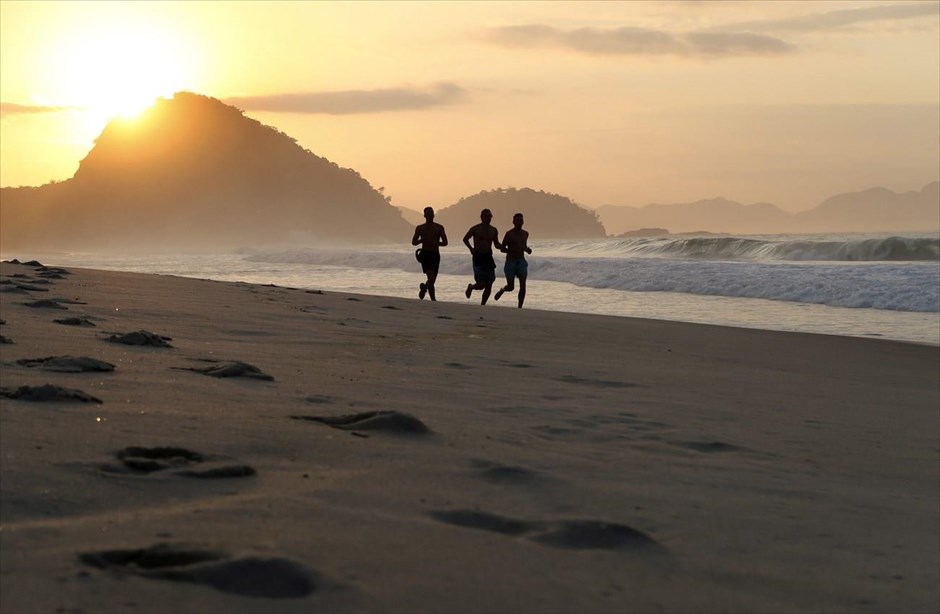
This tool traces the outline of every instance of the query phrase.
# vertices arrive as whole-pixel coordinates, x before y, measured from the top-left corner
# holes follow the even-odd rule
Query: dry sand
[[[9,612],[936,612],[940,606],[938,522],[940,349],[915,344],[366,296],[79,269],[59,275],[5,262],[0,272],[2,310],[2,380],[1,419],[0,611]],[[108,339],[143,330],[136,338],[171,346],[125,345]],[[71,390],[84,392],[85,399],[31,401]],[[57,298],[60,308],[24,305]],[[53,322],[76,317],[80,326]]]

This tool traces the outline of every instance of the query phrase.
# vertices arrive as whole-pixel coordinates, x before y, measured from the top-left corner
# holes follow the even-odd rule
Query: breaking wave
[[[584,287],[635,292],[668,292],[817,304],[841,307],[920,312],[940,312],[940,271],[937,239],[870,239],[847,241],[818,241],[796,240],[774,241],[726,238],[602,240],[534,243],[534,254],[528,258],[531,279],[562,282]],[[382,248],[342,249],[296,248],[246,251],[241,254],[250,262],[305,264],[360,269],[394,269],[412,272],[421,270],[410,249],[398,246]],[[440,273],[471,276],[470,258],[463,247],[444,248]]]
[[[781,239],[769,239],[724,236],[720,237],[682,237],[634,238],[601,240],[592,245],[558,242],[560,251],[590,253],[594,256],[630,256],[733,260],[822,261],[862,262],[897,261],[919,262],[940,260],[940,237],[905,237],[849,238],[842,240],[815,240],[803,238]]]

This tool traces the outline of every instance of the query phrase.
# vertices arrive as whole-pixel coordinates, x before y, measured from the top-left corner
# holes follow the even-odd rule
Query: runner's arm
[[[502,253],[507,253],[508,251],[507,243],[509,236],[509,232],[507,231],[504,235],[503,239],[502,244],[499,248]]]

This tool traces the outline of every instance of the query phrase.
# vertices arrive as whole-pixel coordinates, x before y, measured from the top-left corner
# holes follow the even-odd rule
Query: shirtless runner
[[[473,290],[483,290],[481,305],[485,305],[491,293],[492,285],[496,278],[495,271],[496,267],[493,255],[493,247],[503,250],[498,238],[498,230],[490,224],[493,215],[489,209],[483,209],[480,214],[481,223],[471,227],[463,238],[463,242],[471,252],[473,261],[474,283],[468,285],[465,293],[467,298],[470,298]],[[473,245],[469,244],[472,237]]]
[[[412,245],[421,244],[420,253],[420,261],[427,278],[426,282],[419,285],[419,298],[423,300],[427,293],[432,301],[436,301],[435,288],[434,284],[438,275],[440,263],[440,253],[439,248],[448,245],[448,240],[443,225],[434,222],[434,210],[431,206],[424,208],[425,223],[417,226],[412,240]]]
[[[507,254],[504,269],[507,284],[495,293],[494,300],[498,301],[505,292],[512,292],[514,288],[514,279],[519,278],[518,308],[522,308],[526,296],[527,262],[524,254],[531,254],[532,250],[527,245],[529,233],[522,229],[524,218],[523,213],[516,213],[513,217],[513,228],[506,232],[503,239],[503,251]]]

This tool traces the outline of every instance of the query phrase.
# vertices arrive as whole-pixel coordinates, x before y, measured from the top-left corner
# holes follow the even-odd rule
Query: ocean
[[[540,241],[532,237],[526,308],[671,320],[763,329],[891,339],[940,345],[940,233],[910,233],[899,235],[841,235],[683,236]],[[78,252],[3,254],[3,258],[38,259],[47,264],[184,276],[417,299],[418,283],[424,280],[410,244],[395,245],[247,248],[225,253],[183,253],[133,254]],[[437,283],[437,300],[479,304],[479,291],[468,301],[463,293],[472,276],[468,251],[458,240],[442,250],[441,273]],[[516,308],[516,295],[508,293],[497,303],[491,298],[487,308]],[[499,257],[498,278],[493,290],[503,283]]]

